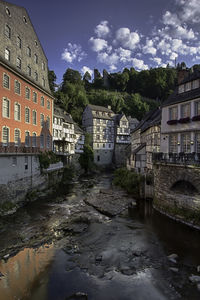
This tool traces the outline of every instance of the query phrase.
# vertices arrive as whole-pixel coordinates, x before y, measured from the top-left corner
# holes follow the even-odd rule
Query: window
[[[21,89],[21,85],[19,81],[15,80],[15,92],[16,94],[20,94]]]
[[[37,103],[37,93],[33,91],[33,102],[36,103]]]
[[[44,135],[42,133],[40,136],[40,147],[43,148],[44,146]]]
[[[200,132],[196,133],[195,138],[195,149],[196,153],[200,153],[200,133],[198,133]]]
[[[27,24],[27,20],[25,16],[23,18],[24,23]]]
[[[47,148],[50,148],[50,144],[51,138],[50,140],[50,135],[47,135],[47,144],[46,142]]]
[[[44,125],[44,114],[40,114],[40,124],[42,128]]]
[[[20,104],[19,103],[15,103],[14,106],[14,119],[18,121],[20,121],[21,115],[21,111]]]
[[[178,89],[178,93],[183,93],[184,91],[184,84],[180,85],[179,85]]]
[[[177,153],[178,147],[178,143],[177,145],[178,141],[178,137],[177,134],[172,134],[174,135],[170,135],[169,138],[169,152],[172,153]]]
[[[47,116],[47,128],[50,129],[50,118],[51,117]]]
[[[169,108],[169,120],[176,120],[178,117],[178,107],[177,106]]]
[[[185,134],[181,134],[181,152],[188,153],[190,153],[191,149],[191,138],[190,133],[183,133]]]
[[[30,109],[27,107],[25,107],[25,121],[26,123],[30,123]]]
[[[3,112],[3,117],[9,118],[10,116],[10,102],[7,98],[3,98],[3,110],[2,114]]]
[[[47,109],[50,109],[50,102],[51,101],[47,100]]]
[[[25,95],[26,99],[30,99],[30,88],[26,87],[25,90]]]
[[[200,115],[200,101],[196,102],[195,103],[195,113],[196,117],[198,115]]]
[[[37,125],[37,112],[34,110],[33,109],[32,115],[33,125]]]
[[[31,49],[28,45],[27,48],[27,56],[31,57]]]
[[[100,124],[100,119],[96,119],[96,123],[99,124]]]
[[[36,147],[36,134],[37,133],[33,132],[32,137],[32,147]]]
[[[31,67],[29,66],[27,66],[27,72],[28,76],[31,76]]]
[[[103,148],[105,148],[105,144],[103,142]]]
[[[45,70],[45,64],[46,63],[42,62],[42,70]]]
[[[5,59],[9,61],[10,61],[10,50],[6,48],[5,51]]]
[[[44,106],[44,98],[45,97],[41,96],[41,106]]]
[[[30,136],[29,131],[25,131],[25,146],[30,146]]]
[[[28,156],[25,156],[25,163],[24,167],[25,165],[25,170],[29,169],[28,168]]]
[[[20,37],[18,35],[17,40],[17,47],[21,49],[22,45],[22,42]]]
[[[185,105],[181,105],[181,118],[191,117],[190,116],[190,104],[183,104]]]
[[[34,61],[37,65],[38,63],[38,58],[37,54],[34,54]]]
[[[19,129],[15,129],[14,132],[14,141],[16,146],[18,146],[20,143],[20,130]]]
[[[187,82],[185,85],[185,91],[187,91],[191,90],[191,82]]]
[[[100,126],[97,126],[97,132],[101,131],[100,130]]]
[[[97,135],[96,138],[98,140],[100,140],[100,135]]]
[[[11,36],[11,29],[6,23],[5,28],[5,34],[7,38],[10,38]]]
[[[10,77],[6,74],[4,72],[3,77],[3,87],[9,89],[10,87]]]
[[[8,7],[6,7],[5,11],[6,9],[6,13],[10,18],[11,14],[10,11]]]
[[[9,140],[9,128],[7,127],[3,127],[2,132],[2,143],[7,144],[8,144]]]
[[[45,86],[45,80],[46,79],[42,78],[42,84],[44,88]]]
[[[35,80],[38,81],[38,73],[36,72],[35,71],[34,76]]]
[[[199,88],[199,79],[195,80],[192,82],[192,88],[194,89]]]
[[[35,46],[38,46],[38,43],[35,39]]]
[[[18,56],[16,62],[16,66],[20,69],[21,69],[21,60]]]
[[[122,121],[122,125],[125,126],[127,126],[127,122],[126,121]]]

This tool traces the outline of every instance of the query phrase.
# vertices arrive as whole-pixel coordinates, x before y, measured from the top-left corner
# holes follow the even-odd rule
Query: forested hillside
[[[90,75],[87,71],[82,78],[81,74],[78,71],[68,68],[63,76],[63,81],[55,92],[55,85],[56,77],[54,71],[49,71],[50,87],[56,98],[56,103],[70,113],[75,121],[81,125],[82,113],[86,105],[90,103],[91,104],[106,106],[110,105],[115,113],[124,112],[127,116],[131,116],[141,120],[145,113],[161,104],[172,92],[177,82],[177,72],[180,67],[180,65],[176,68],[169,67],[165,68],[155,68],[138,72],[133,68],[129,69],[125,68],[123,72],[113,73],[108,73],[105,69],[103,72],[103,77],[98,70],[94,70],[94,78],[93,82]]]

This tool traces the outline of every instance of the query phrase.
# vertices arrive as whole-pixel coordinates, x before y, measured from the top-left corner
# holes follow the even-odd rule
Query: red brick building
[[[48,62],[42,47],[25,8],[14,5],[0,0],[0,90],[0,153],[37,153],[40,151],[52,149],[52,127],[53,105],[53,97],[50,92],[48,80]]]

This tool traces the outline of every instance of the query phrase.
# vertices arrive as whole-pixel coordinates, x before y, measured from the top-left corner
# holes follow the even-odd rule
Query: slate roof
[[[63,109],[57,106],[54,106],[54,116],[60,117],[64,119],[62,120],[67,123],[75,123],[72,118],[70,114],[66,113]]]
[[[189,91],[181,93],[178,93],[178,85],[174,91],[163,104],[162,107],[178,103],[187,101],[198,98],[200,97],[200,88],[192,89]],[[200,79],[200,71],[196,70],[194,72],[189,74],[180,84],[180,85],[194,80],[196,79]]]
[[[148,128],[152,126],[159,125],[161,122],[161,109],[159,108],[157,108],[152,111],[148,112],[145,116],[140,122],[137,126],[137,127],[132,130],[131,133],[132,133],[138,130],[139,129],[141,129],[141,132],[143,132],[148,129]]]
[[[94,105],[90,104],[87,105],[92,109],[90,110],[99,111],[111,113],[114,113],[111,109],[101,106]]]
[[[75,122],[74,127],[75,133],[79,133],[84,134],[84,132]]]
[[[138,147],[131,152],[134,154],[138,152],[147,145],[145,144],[147,143],[144,143],[140,144]]]

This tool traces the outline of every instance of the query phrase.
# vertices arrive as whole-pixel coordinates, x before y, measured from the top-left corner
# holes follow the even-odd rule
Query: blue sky
[[[109,72],[116,72],[121,71],[126,67],[133,67],[137,70],[141,70],[161,66],[165,67],[168,63],[174,66],[175,62],[185,61],[189,67],[197,63],[200,64],[200,0],[100,0],[56,0],[58,1],[38,0],[31,1],[23,0],[12,0],[11,2],[26,8],[30,16],[47,56],[50,70],[54,70],[57,76],[57,82],[61,83],[63,74],[67,68],[72,68],[78,70],[83,74],[87,70],[92,73],[94,68],[98,68],[101,73],[104,68]]]

